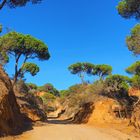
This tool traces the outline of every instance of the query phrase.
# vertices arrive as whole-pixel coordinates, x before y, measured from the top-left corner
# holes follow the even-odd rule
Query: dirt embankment
[[[104,97],[100,97],[95,101],[88,101],[83,103],[82,102],[79,106],[77,102],[76,106],[75,104],[71,107],[69,104],[69,102],[71,103],[71,99],[70,101],[66,101],[65,101],[64,105],[62,105],[58,104],[57,110],[60,110],[51,113],[51,116],[56,116],[61,119],[71,119],[72,123],[78,124],[83,123],[87,123],[87,122],[91,124],[94,122],[103,123],[107,123],[118,122],[122,116],[123,119],[123,115],[121,114],[126,113],[122,111],[125,111],[120,104],[116,100],[109,98]]]
[[[22,128],[23,124],[23,118],[20,112],[20,110],[18,105],[16,101],[16,100],[12,86],[12,84],[7,74],[3,71],[2,66],[0,66],[0,135],[10,134],[14,134],[20,132],[20,128]]]
[[[116,101],[112,99],[108,98],[106,98],[101,100],[100,100],[94,103],[94,108],[89,118],[88,123],[88,124],[92,124],[93,123],[94,125],[94,122],[99,123],[111,123],[118,122],[120,119],[115,112],[117,110],[121,110],[121,108],[120,104]]]
[[[30,128],[31,129],[33,120],[34,121],[46,121],[47,117],[46,118],[46,114],[43,109],[42,102],[40,99],[30,94],[26,94],[18,93],[15,89],[15,88],[13,89],[12,83],[10,79],[3,69],[1,65],[0,67],[0,136],[3,135],[9,135],[18,134],[25,130]]]
[[[72,124],[76,124],[87,123],[87,125],[92,126],[96,126],[100,128],[101,127],[109,129],[112,127],[113,129],[121,131],[127,134],[138,136],[137,132],[136,132],[134,127],[131,125],[129,125],[130,119],[128,115],[127,117],[127,111],[119,102],[115,100],[110,98],[109,98],[104,97],[100,98],[94,102],[91,102],[85,103],[80,106],[80,108],[70,108],[66,106],[64,106],[64,108],[61,106],[57,108],[59,108],[59,112],[55,112],[55,116],[59,116],[60,115],[56,114],[61,112],[61,109],[65,112],[61,114],[59,118],[56,118],[61,120],[66,119]],[[139,126],[140,125],[136,126],[139,127]],[[53,117],[53,112],[52,115]],[[54,122],[53,120],[52,122]]]
[[[27,94],[19,93],[16,92],[16,94],[17,102],[20,107],[21,114],[22,112],[29,120],[34,122],[37,121],[45,121],[47,120],[47,116],[43,107],[43,103],[41,99],[40,98],[35,96],[31,94]]]

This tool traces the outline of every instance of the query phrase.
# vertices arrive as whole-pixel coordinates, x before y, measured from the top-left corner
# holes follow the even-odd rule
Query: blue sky
[[[32,82],[37,84],[42,85],[46,83],[52,83],[56,88],[61,89],[65,89],[70,86],[76,83],[80,83],[80,79],[76,76],[71,74],[70,73],[67,68],[70,64],[77,62],[90,62],[96,64],[110,64],[113,68],[113,73],[122,74],[126,75],[124,69],[137,60],[139,59],[135,57],[129,52],[125,44],[125,37],[130,33],[130,29],[136,24],[136,21],[132,19],[130,20],[126,20],[119,16],[116,9],[116,6],[119,0],[114,1],[112,0],[105,1],[93,0],[44,0],[41,4],[37,5],[29,5],[22,8],[10,9],[6,7],[0,12],[0,16],[1,22],[4,27],[8,27],[22,33],[26,34],[30,34],[37,38],[38,38],[45,42],[48,46],[51,56],[50,60],[42,62],[34,61],[36,63],[40,66],[40,72],[34,77],[29,76],[31,75],[26,74],[27,82]],[[13,61],[6,66],[6,69],[10,76],[11,76],[13,72],[12,68],[13,66]],[[94,79],[90,76],[90,80]]]

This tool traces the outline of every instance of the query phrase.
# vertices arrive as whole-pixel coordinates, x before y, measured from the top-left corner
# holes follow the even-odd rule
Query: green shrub
[[[43,100],[39,97],[32,94],[26,94],[26,96],[24,97],[28,103],[32,106],[37,108],[43,105]]]
[[[134,88],[140,89],[140,76],[138,75],[134,75],[130,80],[130,85]]]
[[[47,92],[41,97],[44,103],[46,104],[50,101],[54,101],[56,98],[56,96],[52,95],[54,94],[48,93]]]
[[[130,80],[129,78],[125,76],[119,75],[115,74],[117,75],[112,75],[106,78],[105,83],[105,93],[110,96],[113,97],[117,97],[115,98],[121,97],[119,98],[123,97],[127,97],[128,95],[129,82]]]
[[[60,94],[60,98],[61,96],[62,98],[68,96],[70,94],[69,90],[61,90],[59,94]]]
[[[28,93],[29,90],[28,87],[23,80],[19,80],[16,84],[16,86],[15,86],[17,91],[20,93]]]
[[[40,91],[47,92],[55,96],[60,96],[59,93],[59,91],[55,88],[54,87],[52,84],[48,83],[49,84],[46,84],[42,86],[38,87],[39,92]]]
[[[29,90],[37,90],[37,88],[38,88],[36,84],[32,83],[27,83],[26,85],[28,86]]]
[[[91,93],[95,94],[100,95],[104,93],[105,84],[104,81],[100,80],[99,80],[97,81],[96,81],[92,84],[89,86],[88,91],[90,93]]]

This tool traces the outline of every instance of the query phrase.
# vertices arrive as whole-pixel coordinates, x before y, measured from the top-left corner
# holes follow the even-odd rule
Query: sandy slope
[[[79,125],[61,124],[50,124],[48,125],[39,127],[35,127],[34,130],[29,131],[25,133],[21,136],[18,138],[15,139],[18,140],[137,140],[133,138],[131,138],[127,135],[115,130],[112,131],[111,129],[107,131],[102,129],[92,127],[84,125]]]

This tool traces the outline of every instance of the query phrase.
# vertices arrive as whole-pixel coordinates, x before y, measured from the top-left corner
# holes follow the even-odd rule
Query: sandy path
[[[49,125],[38,127],[36,127],[32,130],[25,133],[21,136],[18,138],[15,139],[18,140],[137,140],[133,138],[131,138],[127,135],[124,134],[120,132],[115,130],[116,131],[109,130],[108,132],[105,130],[88,126],[84,125],[79,125],[61,124],[47,124]]]

